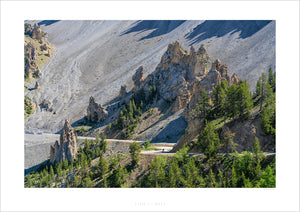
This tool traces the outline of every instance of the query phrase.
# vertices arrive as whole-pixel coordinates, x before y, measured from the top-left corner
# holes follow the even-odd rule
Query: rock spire
[[[50,161],[51,163],[58,162],[62,160],[71,160],[76,158],[77,148],[77,144],[76,137],[74,131],[74,130],[71,126],[69,120],[65,120],[65,122],[64,126],[60,135],[60,142],[56,141],[54,145],[50,147]]]

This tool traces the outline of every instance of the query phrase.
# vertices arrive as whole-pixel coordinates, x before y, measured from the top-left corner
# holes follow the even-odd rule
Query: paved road
[[[59,134],[25,134],[24,138],[25,138],[24,146],[25,154],[25,169],[32,167],[41,163],[49,158],[50,150],[50,145],[54,144],[56,140],[59,140]],[[164,155],[173,155],[176,153],[169,153],[175,144],[160,142],[162,143],[151,143],[151,146],[155,146],[156,150],[144,151],[140,152],[143,154]],[[113,142],[130,143],[134,142],[134,140],[129,140],[109,139],[105,139],[109,142]],[[78,145],[82,144],[85,139],[95,140],[95,137],[90,137],[78,136]],[[265,152],[264,155],[275,155],[276,153]],[[191,153],[188,155],[203,155],[203,153]],[[146,141],[135,141],[142,144]],[[219,153],[222,154],[224,153]]]

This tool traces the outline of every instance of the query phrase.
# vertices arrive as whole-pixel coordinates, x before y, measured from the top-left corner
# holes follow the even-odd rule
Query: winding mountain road
[[[49,158],[50,153],[50,145],[54,144],[56,140],[59,140],[60,134],[25,134],[24,138],[25,142],[24,144],[25,156],[25,164],[24,169],[28,169],[41,163]],[[164,155],[169,155],[171,156],[177,153],[168,153],[173,147],[176,143],[166,143],[162,142],[160,143],[151,143],[151,146],[155,147],[155,150],[142,150],[141,154]],[[142,144],[146,141],[125,140],[113,139],[105,139],[109,142],[122,143],[128,143],[137,142]],[[77,146],[82,145],[85,139],[91,140],[95,140],[97,138],[93,137],[78,136]],[[263,155],[276,155],[276,153],[272,152],[264,152]],[[203,155],[203,153],[189,153],[189,155]],[[220,155],[224,155],[223,153],[219,153]]]

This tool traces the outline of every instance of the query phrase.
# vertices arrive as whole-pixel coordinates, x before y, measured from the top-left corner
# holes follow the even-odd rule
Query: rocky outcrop
[[[132,78],[132,79],[134,83],[133,91],[139,90],[144,79],[143,78],[143,72],[144,74],[143,68],[141,65],[136,71]]]
[[[142,78],[143,69],[140,67],[132,78],[134,82],[134,87],[133,91],[137,90],[142,87],[145,91],[147,91],[155,86],[159,92],[160,97],[162,97],[165,101],[170,102],[175,102],[173,112],[179,109],[185,108],[191,96],[191,86],[196,79],[197,78],[205,76],[207,73],[207,65],[209,58],[206,50],[204,45],[201,45],[197,53],[192,45],[190,49],[190,53],[182,49],[177,41],[175,43],[169,44],[167,50],[163,55],[160,62],[157,66],[154,72],[148,75],[146,79]]]
[[[87,110],[87,117],[90,122],[92,122],[96,123],[104,121],[108,117],[108,113],[104,107],[102,107],[102,105],[95,102],[95,98],[91,96],[89,102],[89,104]]]
[[[121,86],[118,97],[121,98],[125,97],[127,93],[127,87],[128,86],[125,85]]]
[[[48,47],[46,43],[43,43],[43,45],[41,45],[41,50],[43,51],[47,51]]]
[[[39,89],[39,84],[40,83],[36,82],[34,89]]]
[[[41,77],[42,75],[41,71],[40,71],[38,66],[35,61],[37,56],[36,49],[32,43],[30,42],[26,44],[25,45],[24,49],[25,67],[25,72],[28,76],[30,79],[35,77],[36,78]]]
[[[218,59],[213,62],[209,71],[207,69],[210,58],[204,45],[201,45],[197,52],[192,45],[189,53],[181,48],[177,40],[175,43],[169,44],[167,50],[163,55],[160,62],[153,73],[150,74],[143,80],[143,67],[140,67],[136,72],[132,78],[134,85],[133,91],[144,89],[146,96],[148,91],[155,87],[159,95],[159,99],[163,99],[172,106],[170,112],[174,113],[184,108],[184,119],[189,123],[184,137],[179,143],[184,143],[187,138],[192,140],[196,136],[199,134],[203,121],[198,118],[194,117],[192,111],[200,101],[202,88],[209,94],[210,98],[212,95],[213,88],[224,80],[227,80],[229,84],[237,84],[239,80],[236,74],[233,74],[230,78],[228,66],[224,64]],[[180,144],[176,147],[179,148]]]
[[[35,23],[34,26],[28,25],[25,26],[25,34],[29,35],[30,37],[34,39],[41,40],[42,38],[42,33],[41,26],[37,25],[37,23]]]
[[[231,84],[233,84],[237,85],[239,81],[239,78],[238,77],[234,72],[230,79]]]
[[[58,162],[64,160],[72,160],[76,158],[77,148],[77,144],[76,137],[74,131],[69,122],[69,120],[65,120],[65,122],[64,126],[60,135],[60,142],[56,141],[54,145],[50,147],[50,161],[51,163]]]
[[[53,104],[50,100],[44,99],[40,105],[39,105],[41,110],[43,110],[43,109],[50,112],[53,112]]]

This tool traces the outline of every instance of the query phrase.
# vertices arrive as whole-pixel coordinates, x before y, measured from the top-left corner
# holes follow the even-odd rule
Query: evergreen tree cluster
[[[141,121],[141,117],[143,113],[143,112],[152,110],[150,108],[153,103],[154,99],[158,96],[158,92],[155,85],[151,88],[150,87],[146,96],[146,94],[143,88],[135,92],[131,98],[129,102],[129,104],[125,104],[119,115],[118,121],[113,124],[115,128],[123,131],[122,137],[125,138],[131,138],[135,131],[135,129],[140,121]]]
[[[256,87],[255,97],[258,98],[258,102],[260,103],[261,119],[261,126],[264,132],[268,135],[275,135],[276,131],[275,128],[276,128],[275,124],[276,116],[276,102],[275,98],[276,94],[275,77],[275,75],[270,67],[268,74],[268,78],[265,73],[263,73],[257,82]]]
[[[198,159],[194,156],[190,156],[187,154],[187,150],[176,153],[179,155],[174,157],[156,156],[155,158],[149,166],[149,173],[134,185],[136,187],[179,188],[202,188],[206,187],[211,188],[255,187],[266,187],[268,188],[276,186],[275,175],[275,156],[270,163],[266,162],[268,158],[262,154],[256,147],[256,152],[248,152],[236,153],[228,155],[221,155],[214,159],[209,159],[205,157]]]
[[[219,117],[224,117],[225,120],[227,117],[232,118],[244,117],[246,119],[249,117],[251,109],[253,108],[253,101],[251,97],[250,89],[247,80],[240,80],[238,85],[234,85],[229,86],[228,81],[224,80],[214,87],[212,94],[212,104],[208,93],[202,88],[200,95],[200,100],[196,107],[192,112],[196,116],[209,120],[215,119]]]

